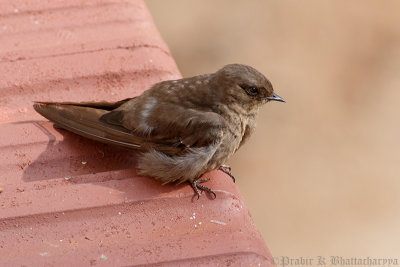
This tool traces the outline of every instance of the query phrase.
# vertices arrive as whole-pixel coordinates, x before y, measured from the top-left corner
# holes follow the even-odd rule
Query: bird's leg
[[[231,167],[227,165],[224,165],[224,164],[220,166],[219,169],[220,170],[229,175],[232,179],[235,184],[235,178],[233,174],[231,172]]]
[[[202,178],[204,179],[200,179],[189,181],[192,187],[197,195],[197,199],[199,199],[200,195],[199,189],[207,192],[213,195],[215,200],[216,197],[216,194],[212,189],[202,185],[200,184],[203,183],[211,179],[207,178]]]

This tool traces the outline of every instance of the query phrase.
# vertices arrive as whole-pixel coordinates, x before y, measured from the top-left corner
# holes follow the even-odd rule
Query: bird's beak
[[[276,101],[283,102],[285,103],[286,101],[282,98],[276,94],[274,93],[272,97],[266,97],[267,100],[272,101]]]

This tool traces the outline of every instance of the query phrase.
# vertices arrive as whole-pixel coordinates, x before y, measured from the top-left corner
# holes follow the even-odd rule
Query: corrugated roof
[[[150,179],[137,176],[134,168],[135,156],[131,151],[94,142],[57,128],[32,110],[32,101],[79,101],[118,100],[137,95],[156,82],[181,77],[174,61],[156,29],[143,1],[76,1],[37,1],[20,0],[0,2],[0,248],[0,266],[83,265],[138,265],[142,264],[179,265],[226,265],[271,266],[272,258],[252,220],[243,198],[229,177],[221,172],[215,171],[207,175],[213,179],[207,184],[217,191],[217,199],[211,200],[205,194],[197,201],[190,186],[163,185]]]

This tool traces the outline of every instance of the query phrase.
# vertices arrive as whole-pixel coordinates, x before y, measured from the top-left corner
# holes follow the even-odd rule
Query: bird
[[[271,83],[261,72],[250,66],[242,64],[229,64],[212,73],[174,80],[163,81],[155,84],[138,96],[115,102],[34,102],[34,109],[40,114],[54,123],[54,125],[90,139],[135,150],[138,158],[137,166],[138,174],[154,178],[163,184],[188,182],[199,200],[201,190],[207,192],[215,199],[217,193],[203,184],[210,178],[200,178],[206,173],[212,170],[220,170],[226,173],[235,181],[230,167],[224,164],[228,158],[246,142],[254,131],[256,124],[256,118],[261,106],[270,101],[286,102],[276,94]]]

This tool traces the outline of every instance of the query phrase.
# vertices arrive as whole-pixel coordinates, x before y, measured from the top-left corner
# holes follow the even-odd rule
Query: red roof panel
[[[206,174],[213,179],[208,183],[217,193],[217,200],[210,200],[205,194],[197,201],[190,186],[163,185],[150,179],[136,176],[134,152],[94,142],[57,128],[32,110],[32,101],[77,101],[118,100],[139,94],[156,82],[181,77],[166,45],[160,38],[143,1],[39,1],[18,0],[0,2],[0,170],[0,265],[9,266],[77,265],[126,265],[157,264],[169,266],[184,265],[229,265],[272,266],[272,259],[260,235],[236,186],[227,175],[217,171]]]

